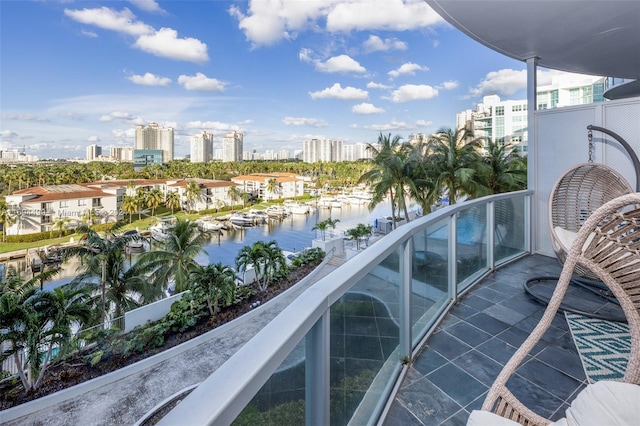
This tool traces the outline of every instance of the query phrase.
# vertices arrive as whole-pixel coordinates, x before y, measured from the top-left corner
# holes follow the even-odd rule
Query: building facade
[[[134,148],[137,150],[162,150],[162,162],[166,164],[174,159],[174,133],[173,128],[167,127],[169,128],[160,127],[157,123],[153,122],[147,126],[141,125],[136,126]]]
[[[311,163],[318,162],[335,162],[342,161],[342,141],[325,139],[311,139],[303,142],[303,161]]]
[[[213,133],[204,131],[202,133],[192,136],[190,143],[190,162],[209,162],[213,160],[213,140],[214,138]]]
[[[288,198],[292,198],[304,195],[304,180],[293,173],[283,173],[260,173],[233,177],[231,181],[241,188],[241,192],[248,194],[253,198],[259,198],[265,200]]]
[[[98,157],[102,156],[102,147],[95,144],[91,144],[93,145],[89,145],[86,149],[86,154],[85,159],[88,161],[94,161],[98,159]]]
[[[157,164],[161,166],[163,163],[164,154],[162,150],[140,149],[134,149],[133,153],[135,158],[133,159],[134,165],[134,171],[140,171],[149,165],[153,164]]]
[[[71,227],[81,222],[90,223],[98,223],[113,222],[122,218],[121,205],[125,191],[125,187],[117,187],[100,184],[89,184],[83,185],[69,184],[67,185],[44,185],[16,191],[5,197],[15,221],[7,230],[7,235],[19,235],[51,231],[58,220],[63,219],[66,226]]]
[[[222,144],[222,162],[241,162],[243,159],[243,134],[235,131],[234,132],[223,137]]]
[[[516,148],[524,152],[527,151],[528,138],[527,125],[527,99],[502,101],[498,95],[493,94],[483,97],[483,102],[477,105],[475,110],[466,110],[456,115],[456,129],[465,128],[473,132],[474,137],[481,137],[502,144],[511,144]],[[604,94],[607,78],[574,74],[560,74],[552,77],[550,83],[545,85],[537,85],[537,106],[539,110],[587,104],[604,101]]]

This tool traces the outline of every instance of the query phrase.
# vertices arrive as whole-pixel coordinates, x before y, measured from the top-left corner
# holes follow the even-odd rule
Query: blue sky
[[[501,55],[477,43],[443,21],[423,0],[322,0],[176,1],[131,0],[94,2],[76,1],[0,1],[0,149],[19,149],[42,158],[83,158],[86,146],[95,143],[104,147],[133,146],[134,126],[154,122],[175,128],[175,153],[178,158],[189,153],[189,137],[206,129],[215,135],[215,149],[223,136],[234,129],[244,133],[245,150],[300,150],[304,140],[316,137],[342,140],[346,144],[375,142],[380,132],[406,137],[411,133],[431,133],[442,127],[455,127],[455,113],[475,107],[485,94],[497,94],[504,100],[526,98],[525,64]]]

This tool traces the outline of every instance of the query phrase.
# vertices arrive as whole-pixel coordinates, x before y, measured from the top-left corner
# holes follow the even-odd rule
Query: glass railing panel
[[[355,285],[330,308],[330,425],[365,424],[380,413],[376,412],[387,398],[385,391],[389,382],[395,379],[394,367],[400,366],[399,345],[399,311],[400,257],[396,250]]]
[[[456,247],[457,259],[456,259],[458,291],[462,290],[472,284],[474,280],[468,279],[476,274],[487,269],[487,215],[486,204],[481,204],[462,211],[457,214],[456,239]]]
[[[305,424],[305,338],[299,343],[243,410],[236,418],[232,424],[236,426],[275,425],[292,426]],[[219,390],[224,393],[224,386]]]
[[[411,295],[411,310],[412,344],[417,344],[422,338],[442,308],[449,301],[448,288],[448,268],[449,246],[448,240],[449,228],[449,218],[444,218],[423,231],[418,233],[413,236]]]
[[[525,217],[526,196],[517,197],[498,200],[494,201],[494,260],[497,265],[506,260],[523,253],[525,250]]]

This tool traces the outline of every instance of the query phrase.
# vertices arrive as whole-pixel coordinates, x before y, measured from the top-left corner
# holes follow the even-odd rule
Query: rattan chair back
[[[576,234],[590,215],[598,208],[617,197],[634,192],[630,185],[622,175],[612,168],[603,164],[589,162],[580,164],[571,168],[561,176],[555,184],[550,194],[548,210],[552,247],[560,263],[564,263],[569,249],[558,234],[558,227]],[[576,268],[575,274],[591,280],[596,280],[595,274],[580,266]]]

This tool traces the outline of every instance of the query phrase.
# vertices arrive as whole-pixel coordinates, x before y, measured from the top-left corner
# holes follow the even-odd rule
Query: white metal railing
[[[333,355],[342,348],[331,346],[332,335],[340,327],[330,328],[330,322],[341,316],[340,309],[357,309],[359,305],[346,302],[345,295],[363,294],[388,311],[385,319],[393,331],[384,341],[396,346],[383,351],[383,359],[376,361],[368,390],[355,409],[347,410],[341,420],[331,419],[331,424],[375,424],[383,413],[406,360],[412,357],[456,299],[498,265],[530,252],[530,198],[533,191],[519,191],[512,193],[496,195],[449,206],[399,227],[304,292],[160,421],[160,425],[183,424],[217,425],[231,424],[260,391],[277,392],[281,387],[299,396],[291,401],[304,409],[304,418],[295,421],[310,424],[329,424],[337,399],[331,374],[336,372],[335,362],[346,359],[350,354]],[[303,346],[303,361],[295,365],[304,365],[304,383],[296,385],[280,377],[271,390],[265,385],[274,374],[280,374],[282,363],[299,351]]]

